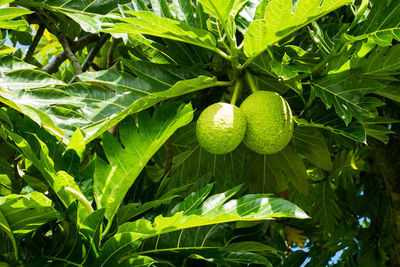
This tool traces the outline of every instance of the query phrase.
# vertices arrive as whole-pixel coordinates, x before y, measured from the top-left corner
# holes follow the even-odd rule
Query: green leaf
[[[96,1],[90,1],[70,0],[66,1],[62,0],[54,0],[49,2],[47,1],[45,2],[41,0],[17,0],[16,3],[20,3],[23,5],[34,6],[47,9],[52,12],[57,11],[61,11],[65,10],[70,11],[74,11],[77,13],[82,13],[87,12],[85,13],[100,14],[107,14],[118,7],[118,4],[122,4],[130,2],[129,0],[104,0],[100,2]]]
[[[338,224],[342,214],[342,212],[337,202],[337,198],[329,183],[325,181],[324,183],[316,184],[312,194],[313,203],[311,212],[313,220],[319,223],[325,230],[329,232],[333,231],[335,226]]]
[[[0,9],[0,28],[4,28],[2,26],[3,21],[12,20],[10,19],[16,18],[20,16],[25,15],[32,13],[30,10],[24,8],[14,7],[4,7]]]
[[[244,145],[240,145],[238,148],[231,152],[223,155],[212,154],[206,151],[199,146],[196,137],[196,123],[194,122],[180,129],[171,137],[171,142],[173,153],[173,164],[170,172],[171,178],[168,182],[167,188],[171,189],[183,185],[192,185],[189,191],[197,190],[212,179],[217,183],[215,184],[217,192],[222,192],[238,184],[242,183],[242,174],[244,171],[244,163],[246,159],[246,155]]]
[[[397,1],[373,1],[373,7],[369,13],[367,18],[355,28],[350,32],[354,35],[357,35],[364,38],[371,37],[378,45],[383,46],[392,46],[392,39],[400,40],[400,23],[398,19],[398,11],[400,7],[400,3]]]
[[[3,73],[0,78],[0,88],[2,89],[1,96],[7,98],[5,94],[17,94],[21,92],[21,90],[33,89],[53,85],[64,85],[65,83],[45,73],[38,70],[33,70],[22,69],[18,70],[12,71],[5,73]]]
[[[297,152],[298,153],[308,159],[311,163],[320,168],[328,171],[332,169],[333,165],[329,151],[326,143],[325,138],[317,129],[309,127],[295,127],[293,139],[294,141],[294,146]]]
[[[84,31],[92,33],[98,33],[101,31],[102,27],[101,28],[102,22],[101,23],[102,16],[86,13],[77,12],[62,10],[62,13],[66,15],[72,19],[79,24],[79,25]]]
[[[297,123],[301,126],[314,127],[328,130],[336,134],[338,134],[353,140],[357,142],[366,142],[366,133],[364,125],[357,121],[352,122],[346,126],[344,122],[338,117],[334,113],[326,112],[313,119],[310,123],[304,119],[299,119]]]
[[[247,195],[235,200],[230,200],[218,208],[212,213],[204,213],[198,210],[192,215],[186,215],[182,212],[178,212],[171,217],[164,217],[160,215],[156,217],[153,223],[144,219],[141,219],[134,222],[128,222],[122,225],[118,229],[118,233],[122,233],[129,232],[139,234],[144,239],[170,232],[179,230],[207,225],[237,221],[242,221],[265,220],[282,217],[286,217],[304,219],[309,217],[303,211],[293,204],[285,200],[276,198],[268,198],[261,194]]]
[[[99,253],[100,249],[100,236],[105,210],[103,209],[98,209],[92,213],[85,218],[82,222],[79,227],[79,231],[81,235],[83,235],[84,239],[88,245],[89,248],[93,250],[96,254]]]
[[[164,17],[172,19],[173,17],[167,2],[166,0],[150,0],[152,8],[152,10],[156,15],[160,17]]]
[[[185,200],[177,204],[169,213],[169,215],[172,215],[178,212],[182,212],[185,214],[193,214],[193,213],[209,194],[213,188],[213,184],[208,184],[208,185],[204,187],[200,190],[196,192],[192,192],[190,195],[185,198]]]
[[[215,250],[211,250],[203,249],[205,250],[198,249],[200,250],[189,250],[188,253],[193,253],[189,256],[194,259],[199,259],[208,261],[216,264],[225,265],[229,263],[244,264],[257,264],[265,266],[272,267],[273,265],[264,257],[260,255],[253,253],[245,251],[235,251]]]
[[[65,151],[66,153],[68,150],[72,150],[76,152],[76,153],[80,158],[82,161],[84,151],[85,151],[86,146],[85,145],[85,141],[81,131],[78,128],[73,134],[71,137],[70,141]]]
[[[391,86],[386,86],[386,87],[374,93],[376,94],[392,100],[398,102],[400,102],[400,92],[399,87]]]
[[[45,179],[47,183],[54,191],[65,206],[68,207],[77,199],[76,196],[70,194],[64,189],[67,187],[71,188],[83,196],[79,188],[76,184],[73,177],[64,171],[60,171],[56,172],[54,165],[53,159],[49,156],[49,150],[46,144],[35,135],[34,134],[34,139],[38,144],[39,150],[37,155],[33,150],[31,145],[23,138],[17,134],[11,131],[7,130],[6,131],[9,137],[12,141],[19,149],[24,156],[32,162],[34,166],[38,169]],[[80,218],[84,218],[89,214],[85,211],[81,204],[80,209]]]
[[[151,258],[146,256],[133,256],[121,262],[118,266],[124,267],[122,266],[131,267],[129,266],[141,267],[154,266],[154,264],[158,262]]]
[[[190,0],[176,0],[179,2],[179,6],[184,16],[184,21],[189,25],[194,27],[196,26],[195,22],[194,9],[192,4]]]
[[[245,167],[246,171],[245,180],[252,192],[268,192],[279,193],[287,189],[287,182],[292,183],[302,194],[307,195],[309,191],[308,184],[308,179],[305,166],[302,159],[300,158],[292,147],[287,146],[282,150],[274,154],[267,155],[263,155],[255,153],[251,153],[249,158]]]
[[[276,249],[259,242],[253,241],[242,241],[244,242],[230,243],[223,248],[225,250],[241,251],[256,252],[262,252],[277,253],[280,251]]]
[[[247,57],[253,57],[261,53],[268,47],[313,21],[326,14],[348,3],[352,2],[352,0],[326,0],[322,1],[308,0],[303,0],[297,1],[295,5],[292,0],[271,0],[265,10],[265,17],[262,19],[257,19],[252,22],[245,35],[244,42],[244,52]]]
[[[121,33],[144,34],[161,37],[174,40],[188,43],[203,47],[211,50],[216,51],[216,40],[208,31],[202,30],[192,27],[185,23],[176,21],[166,18],[161,18],[151,12],[139,11],[141,12],[133,12],[127,11],[127,13],[135,16],[136,17],[124,18],[117,18],[127,23],[115,23],[107,29],[102,30],[105,32],[116,33]]]
[[[19,258],[18,253],[18,245],[17,245],[15,237],[7,219],[1,210],[1,206],[5,201],[5,199],[3,198],[1,199],[0,197],[0,229],[4,231],[10,239],[13,247],[14,249],[15,258],[17,259]]]
[[[171,195],[173,196],[160,197],[162,198],[152,201],[143,203],[142,205],[139,203],[130,203],[124,206],[118,210],[117,217],[118,224],[121,224],[151,209],[159,206],[164,203],[169,201],[179,196],[177,195]]]
[[[116,71],[87,72],[80,75],[80,79],[89,83],[76,83],[56,88],[43,88],[32,90],[27,88],[49,85],[53,83],[55,79],[51,78],[42,84],[27,73],[34,73],[30,70],[23,70],[6,73],[8,92],[0,92],[0,101],[23,113],[55,135],[63,138],[64,143],[68,143],[70,136],[79,127],[87,143],[95,138],[130,114],[135,113],[147,108],[164,99],[177,96],[219,84],[215,77],[204,76],[207,72],[191,69],[185,72],[183,68],[174,68],[169,65],[164,65],[140,63],[133,63],[129,65],[133,69],[143,66],[140,76],[151,78],[142,80],[135,78],[127,73]],[[14,80],[22,80],[30,83],[15,84]],[[10,74],[16,75],[14,79],[8,79]],[[39,71],[35,71],[46,77],[51,77]]]
[[[400,73],[400,64],[397,59],[400,55],[400,45],[396,45],[392,47],[386,47],[382,48],[378,47],[366,56],[360,57],[354,57],[351,61],[351,67],[354,68],[358,67],[363,69],[362,76],[371,76],[375,77],[377,76],[392,75],[396,75]]]
[[[189,123],[193,117],[193,111],[190,104],[178,107],[177,103],[171,102],[158,108],[154,113],[152,119],[147,112],[141,112],[136,123],[133,118],[129,118],[121,123],[119,129],[121,142],[124,147],[123,149],[119,143],[111,134],[107,133],[103,135],[103,146],[109,165],[98,157],[96,161],[96,168],[94,176],[94,191],[97,207],[106,209],[106,218],[110,219],[114,216],[126,193],[148,161],[174,132],[179,128]]]
[[[41,193],[37,192],[33,192],[25,195],[17,195],[13,194],[3,197],[0,196],[0,213],[6,221],[3,221],[0,216],[0,226],[8,231],[10,231],[15,235],[30,233],[42,225],[57,218],[55,210],[52,206],[52,201]],[[8,225],[2,223],[7,223]]]
[[[36,66],[29,64],[18,58],[14,57],[10,55],[3,55],[5,56],[0,56],[0,72],[10,72],[14,70],[25,69],[34,69],[37,67]]]
[[[272,59],[274,60],[270,61],[271,68],[278,77],[285,80],[289,80],[297,76],[299,72],[306,72],[306,73],[310,72],[308,66],[291,64],[283,62],[283,60],[279,61],[276,60],[276,59]]]
[[[400,120],[384,117],[377,117],[375,118],[366,120],[364,123],[366,130],[368,136],[371,136],[381,141],[386,144],[389,142],[389,134],[394,134],[395,132],[391,130],[391,125],[395,123],[399,123],[400,121]]]
[[[30,33],[32,30],[29,26],[26,20],[20,19],[20,20],[2,21],[0,21],[0,27],[4,29],[8,29],[21,32],[26,32]]]
[[[328,75],[315,80],[311,83],[315,86],[315,93],[325,104],[327,108],[335,107],[335,110],[339,117],[348,125],[351,121],[353,117],[362,122],[365,117],[374,117],[377,113],[376,108],[384,104],[376,98],[363,96],[364,95],[378,91],[385,86],[376,80],[368,79],[362,79],[357,71],[350,70]]]
[[[176,213],[170,217],[157,216],[153,222],[144,219],[140,219],[133,222],[128,222],[120,226],[117,233],[107,241],[105,243],[97,265],[102,266],[113,261],[117,261],[122,257],[135,249],[138,245],[138,241],[163,234],[185,229],[207,225],[238,221],[252,221],[265,220],[282,217],[301,218],[309,218],[303,211],[293,204],[283,199],[269,198],[262,194],[254,195],[247,195],[235,200],[231,200],[220,206],[211,213],[201,207],[195,210],[193,215],[185,215],[183,211]],[[226,260],[230,259],[234,261],[242,262],[241,258],[246,262],[252,258],[258,258],[258,263],[268,264],[264,257],[258,256],[250,257],[253,255],[258,255],[249,252],[238,253],[241,251],[221,251],[220,255],[237,255],[237,257],[222,257]],[[219,197],[211,196],[203,202],[210,203]],[[130,254],[130,256],[139,255],[145,251],[140,251]],[[199,198],[203,200],[203,194],[199,194]],[[215,254],[215,249],[210,252]],[[188,248],[192,250],[197,248]],[[193,202],[197,202],[194,198]],[[152,251],[157,252],[157,249]],[[246,258],[245,254],[249,255]]]
[[[235,17],[242,7],[248,0],[198,0],[202,5],[204,9],[204,13],[205,12],[219,19],[220,21],[225,22],[228,20],[229,16]]]

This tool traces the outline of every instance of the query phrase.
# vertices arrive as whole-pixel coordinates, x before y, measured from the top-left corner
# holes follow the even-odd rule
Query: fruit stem
[[[230,104],[235,105],[237,99],[240,91],[242,87],[242,81],[241,79],[237,79],[235,85],[233,94]]]
[[[249,71],[246,71],[245,75],[247,82],[250,87],[250,88],[254,94],[257,90],[258,91],[255,81],[252,75]]]
[[[70,187],[65,187],[64,190],[70,195],[78,199],[78,201],[82,204],[86,211],[90,214],[94,212],[94,211],[90,203],[81,193]]]

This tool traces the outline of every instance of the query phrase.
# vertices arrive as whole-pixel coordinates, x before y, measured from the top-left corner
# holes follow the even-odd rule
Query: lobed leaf
[[[228,201],[221,205],[217,204],[221,202],[220,198],[215,196],[211,196],[203,202],[210,206],[213,201],[216,207],[212,213],[208,212],[209,210],[201,207],[186,215],[184,211],[180,211],[169,217],[157,216],[152,223],[145,219],[140,219],[133,222],[128,222],[119,226],[117,233],[105,243],[97,265],[103,266],[107,263],[117,260],[136,248],[137,244],[141,240],[175,231],[196,227],[215,224],[238,221],[251,221],[266,220],[283,217],[296,218],[304,219],[309,217],[302,210],[295,205],[285,200],[276,198],[268,198],[267,195],[259,194],[246,195],[238,199]],[[239,256],[239,257],[223,257],[225,261],[229,259],[234,262],[253,262],[249,259],[253,257],[259,259],[255,263],[270,265],[267,260],[259,255],[248,252],[225,250],[219,251],[217,254],[214,248],[210,252],[218,256],[226,254]],[[194,203],[201,202],[204,198],[204,194],[198,194],[198,201],[192,199]],[[230,190],[224,193],[224,195],[230,195],[239,188]],[[129,256],[140,255],[144,251],[131,254]],[[209,185],[205,188],[199,191],[208,191]],[[193,248],[198,249],[196,253],[203,249],[201,248]],[[240,260],[242,254],[244,261]],[[248,258],[243,255],[248,254]],[[153,252],[157,252],[156,248]],[[222,199],[227,200],[227,198]]]
[[[207,31],[195,28],[185,23],[166,18],[161,18],[149,11],[138,11],[134,12],[130,11],[126,11],[126,13],[136,16],[126,18],[120,17],[118,19],[126,23],[115,23],[107,29],[102,30],[105,32],[114,33],[121,33],[144,34],[165,38],[188,43],[203,47],[215,51],[217,50],[215,38]]]
[[[55,210],[52,206],[52,201],[41,193],[37,192],[33,192],[25,195],[19,195],[13,194],[5,196],[0,196],[0,225],[2,229],[6,230],[6,232],[11,232],[15,235],[26,234],[33,231],[42,225],[57,218]]]
[[[328,13],[340,7],[353,1],[354,0],[326,0],[322,1],[308,0],[300,0],[295,3],[290,0],[270,0],[265,10],[265,16],[261,19],[257,19],[252,22],[246,32],[244,39],[244,52],[247,57],[253,57],[264,51],[267,47],[272,45],[311,22]]]
[[[337,73],[329,74],[313,81],[312,83],[315,87],[315,93],[325,104],[327,108],[335,107],[335,110],[339,117],[348,125],[351,121],[353,117],[362,122],[365,117],[374,117],[377,113],[376,108],[384,104],[377,99],[372,97],[366,97],[365,94],[376,92],[384,88],[383,84],[376,80],[368,79],[363,79],[359,76],[359,72],[355,70],[350,70]]]
[[[170,102],[156,109],[152,118],[146,111],[139,114],[137,123],[133,118],[128,118],[122,122],[119,128],[120,138],[123,148],[118,142],[115,137],[108,133],[103,135],[103,148],[109,164],[99,158],[96,159],[96,165],[93,188],[97,207],[106,209],[105,217],[110,219],[114,216],[126,193],[147,163],[150,159],[171,135],[179,128],[185,125],[191,121],[193,117],[193,111],[191,105],[179,106],[174,102]]]

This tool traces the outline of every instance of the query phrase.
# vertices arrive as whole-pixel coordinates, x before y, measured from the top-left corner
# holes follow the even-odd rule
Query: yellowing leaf
[[[285,224],[284,229],[286,236],[287,243],[290,245],[294,244],[298,246],[299,247],[304,248],[305,246],[306,241],[308,237],[304,235],[302,235],[303,231],[289,226]]]

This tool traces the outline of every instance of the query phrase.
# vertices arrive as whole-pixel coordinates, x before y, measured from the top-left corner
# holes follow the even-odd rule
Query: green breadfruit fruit
[[[244,100],[240,107],[247,120],[247,130],[243,141],[246,146],[257,153],[264,154],[270,154],[275,153],[283,149],[288,144],[292,137],[293,133],[293,121],[290,107],[286,100],[278,94],[270,91],[257,91]]]
[[[229,104],[220,102],[209,106],[199,116],[196,127],[196,133],[197,139],[201,147],[207,151],[214,154],[224,154],[233,151],[243,140],[246,130],[246,120],[240,109],[236,106]]]

